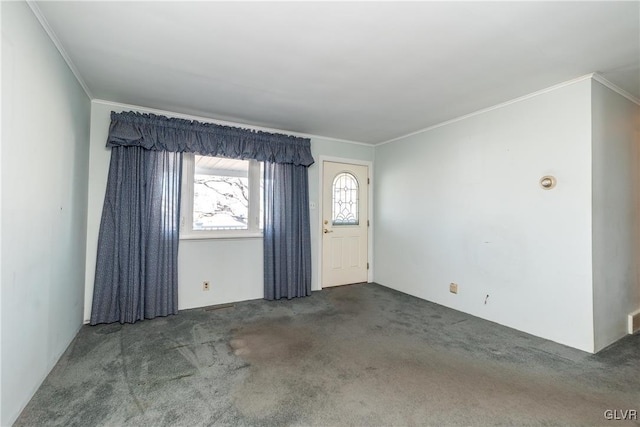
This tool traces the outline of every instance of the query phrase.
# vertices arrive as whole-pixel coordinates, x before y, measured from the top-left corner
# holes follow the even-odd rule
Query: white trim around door
[[[319,197],[318,204],[318,217],[317,224],[311,226],[316,228],[318,234],[317,261],[317,280],[315,290],[322,290],[322,232],[323,226],[322,222],[323,202],[323,165],[325,161],[358,165],[363,165],[368,167],[369,180],[368,191],[368,214],[370,225],[368,228],[368,256],[369,268],[367,282],[373,282],[374,274],[373,239],[373,231],[375,224],[373,206],[373,187],[375,183],[373,179],[374,173],[373,174],[374,162],[361,160],[321,155],[318,160],[320,168],[318,180],[318,193]]]

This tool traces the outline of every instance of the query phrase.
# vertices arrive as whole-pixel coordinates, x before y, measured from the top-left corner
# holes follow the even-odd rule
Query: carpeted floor
[[[361,284],[314,292],[312,297],[289,301],[269,302],[260,300],[238,303],[235,307],[210,311],[199,309],[183,311],[178,315],[126,325],[85,326],[18,419],[16,426],[56,425],[65,426],[184,426],[217,425],[301,426],[376,425],[640,425],[640,421],[605,420],[605,410],[640,410],[640,335],[636,334],[593,356],[373,284]]]

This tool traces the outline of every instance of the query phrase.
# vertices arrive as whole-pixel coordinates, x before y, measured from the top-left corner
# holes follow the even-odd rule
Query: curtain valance
[[[242,159],[253,159],[267,162],[308,166],[314,163],[310,147],[310,139],[215,124],[134,112],[112,113],[107,147],[126,146],[138,146],[150,150],[176,152],[190,152],[203,155]]]

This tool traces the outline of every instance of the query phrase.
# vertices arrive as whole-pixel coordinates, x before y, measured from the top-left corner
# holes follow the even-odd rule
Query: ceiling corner
[[[90,100],[94,100],[92,94],[87,85],[69,56],[46,19],[35,0],[26,0],[26,2],[53,43],[65,61],[78,82],[79,83]]]
[[[592,74],[592,79],[602,84],[617,93],[631,101],[640,106],[640,98],[637,97],[616,85],[608,80],[600,74],[596,72]]]

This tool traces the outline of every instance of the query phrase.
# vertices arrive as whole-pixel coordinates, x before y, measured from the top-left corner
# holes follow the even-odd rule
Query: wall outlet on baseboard
[[[210,286],[209,281],[203,281],[203,291],[208,291],[210,290]]]
[[[450,283],[449,288],[450,292],[456,294],[458,293],[458,284],[456,283]]]

